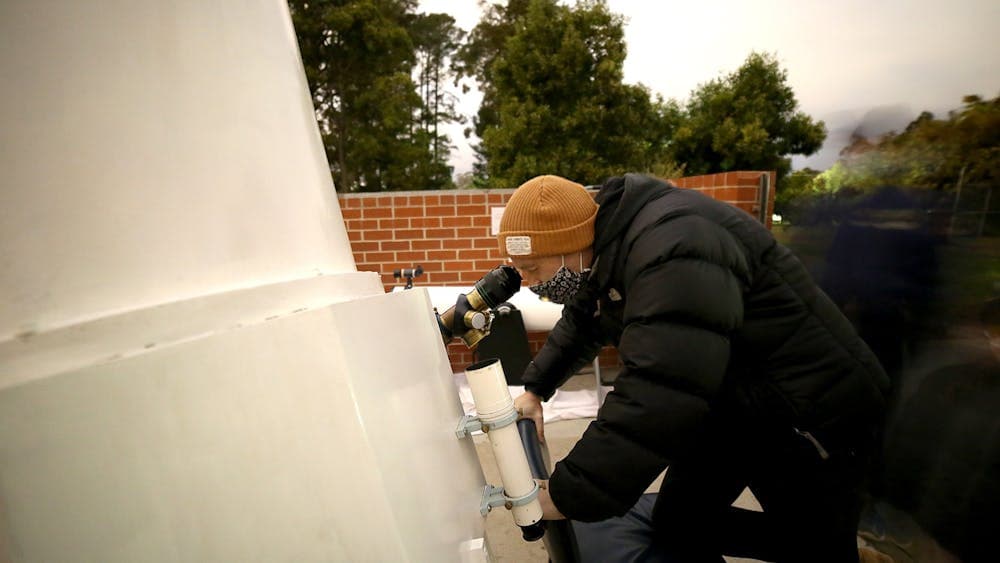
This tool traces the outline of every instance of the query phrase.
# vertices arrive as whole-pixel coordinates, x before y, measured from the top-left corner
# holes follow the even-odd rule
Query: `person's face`
[[[512,266],[516,268],[523,279],[523,283],[528,286],[536,285],[550,280],[563,265],[574,271],[581,271],[581,263],[584,268],[589,267],[591,256],[590,248],[580,252],[576,252],[565,255],[561,255],[541,257],[523,257],[513,256],[509,259]]]
[[[546,257],[511,257],[510,262],[518,271],[523,279],[524,284],[531,286],[547,281],[552,278],[555,274],[563,265],[563,256],[548,256]]]

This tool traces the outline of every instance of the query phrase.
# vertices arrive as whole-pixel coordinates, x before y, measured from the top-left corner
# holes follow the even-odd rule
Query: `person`
[[[564,306],[561,317],[523,375],[525,392],[514,400],[523,417],[533,418],[543,441],[542,402],[608,343],[617,347],[623,367],[595,419],[539,492],[545,518],[597,521],[625,514],[669,463],[653,512],[657,540],[677,561],[722,561],[721,554],[777,561],[857,561],[856,533],[865,466],[883,412],[888,380],[879,363],[830,299],[815,285],[800,262],[750,215],[732,206],[644,175],[629,174],[607,180],[594,198],[578,183],[551,174],[530,179],[513,193],[502,216],[497,237],[501,253],[516,267],[533,293]],[[730,505],[749,486],[764,511],[741,510]]]

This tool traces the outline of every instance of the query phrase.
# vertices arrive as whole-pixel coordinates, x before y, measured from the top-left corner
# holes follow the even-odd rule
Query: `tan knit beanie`
[[[593,198],[582,185],[558,176],[547,175],[536,177],[522,184],[511,197],[501,218],[498,237],[499,248],[503,256],[530,256],[539,257],[561,255],[581,250],[593,244],[594,236],[594,223],[598,207]]]

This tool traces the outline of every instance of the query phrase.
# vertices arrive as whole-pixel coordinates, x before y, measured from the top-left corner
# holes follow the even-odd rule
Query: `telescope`
[[[442,337],[446,345],[453,338],[460,338],[470,349],[474,349],[488,333],[495,309],[510,298],[520,289],[522,278],[514,267],[507,265],[500,265],[483,276],[469,293],[460,295],[457,299],[456,304],[440,315],[435,311]]]

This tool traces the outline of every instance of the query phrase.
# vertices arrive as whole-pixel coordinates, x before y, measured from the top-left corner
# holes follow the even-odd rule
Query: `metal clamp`
[[[484,517],[491,511],[493,507],[502,506],[509,510],[517,506],[522,506],[531,502],[537,498],[539,491],[538,483],[534,482],[533,489],[525,495],[513,498],[506,495],[503,487],[498,487],[488,484],[484,487],[483,496],[481,501],[480,512]]]
[[[465,415],[459,421],[455,431],[456,435],[459,439],[469,436],[473,432],[482,429],[482,424],[478,417],[471,415]]]
[[[494,429],[502,428],[514,423],[519,417],[517,410],[511,409],[508,413],[497,419],[489,421],[484,423],[479,417],[471,415],[466,415],[461,418],[456,428],[456,436],[460,439],[468,436],[475,431],[480,430],[486,433]]]

